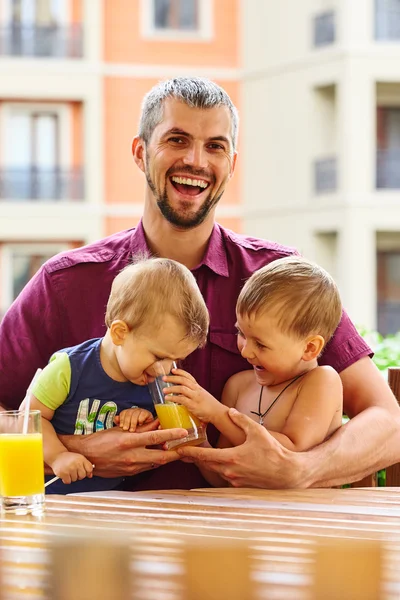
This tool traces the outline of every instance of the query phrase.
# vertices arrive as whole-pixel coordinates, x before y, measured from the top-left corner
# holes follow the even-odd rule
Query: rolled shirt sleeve
[[[30,383],[37,369],[46,367],[50,355],[63,346],[60,337],[60,322],[58,310],[58,300],[46,270],[42,267],[28,283],[6,313],[0,325],[0,404],[4,407],[10,409],[17,409],[24,397]]]
[[[333,336],[327,345],[322,355],[318,360],[319,365],[330,365],[339,373],[360,359],[367,356],[372,358],[373,352],[369,346],[361,336],[345,311],[343,311],[341,320]]]

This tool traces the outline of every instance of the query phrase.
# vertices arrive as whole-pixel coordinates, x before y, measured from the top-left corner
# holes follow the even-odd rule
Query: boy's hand
[[[173,387],[164,388],[163,392],[166,396],[168,400],[174,401],[187,407],[192,414],[205,423],[212,422],[216,412],[220,409],[221,405],[216,399],[198,384],[191,374],[181,369],[172,369],[173,375],[164,376],[162,380],[172,383]],[[173,394],[170,399],[167,397],[171,394]]]
[[[93,466],[91,462],[86,459],[83,455],[76,453],[66,451],[57,455],[50,465],[57,476],[61,478],[64,484],[69,484],[78,480],[82,480],[86,477],[91,478],[93,475]]]
[[[114,423],[125,431],[134,432],[141,426],[154,420],[152,413],[147,410],[135,407],[121,411],[121,413],[114,418]]]

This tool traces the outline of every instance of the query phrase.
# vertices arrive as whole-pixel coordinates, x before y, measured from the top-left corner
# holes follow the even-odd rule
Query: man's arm
[[[389,387],[371,360],[365,356],[341,373],[344,392],[344,411],[353,418],[344,426],[339,428],[329,440],[307,452],[293,452],[283,447],[261,426],[231,408],[229,413],[235,424],[241,427],[246,435],[245,443],[234,448],[224,449],[207,449],[184,447],[177,450],[180,455],[193,458],[221,475],[235,487],[287,488],[330,487],[356,481],[375,471],[400,461],[400,410]]]
[[[400,408],[387,383],[371,360],[365,357],[353,364],[341,373],[344,395],[344,412],[352,419],[338,431],[329,441],[312,451],[311,471],[308,476],[310,480],[309,487],[328,487],[356,481],[374,472],[400,461]],[[318,463],[330,462],[330,466]]]
[[[181,458],[176,451],[150,448],[169,441],[182,438],[187,435],[187,430],[181,429],[151,430],[152,427],[157,426],[157,420],[151,423],[142,426],[134,433],[126,432],[117,427],[86,435],[59,435],[60,439],[69,451],[84,455],[91,463],[95,464],[95,474],[102,477],[131,476],[163,465]]]

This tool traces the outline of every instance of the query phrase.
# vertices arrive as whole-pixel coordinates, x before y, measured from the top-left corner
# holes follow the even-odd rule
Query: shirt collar
[[[196,270],[205,265],[218,275],[228,277],[229,275],[229,269],[225,246],[220,226],[215,222],[206,251],[201,261],[194,270]],[[151,251],[147,243],[142,222],[141,220],[132,234],[131,243],[131,251],[132,255],[143,253],[151,255]]]
[[[226,277],[229,277],[229,269],[225,245],[220,226],[215,222],[207,248],[202,260],[196,268],[198,268],[205,265],[218,275]]]
[[[131,238],[131,253],[133,256],[137,254],[143,254],[151,256],[152,254],[147,242],[142,222],[141,219],[136,228],[133,230]]]

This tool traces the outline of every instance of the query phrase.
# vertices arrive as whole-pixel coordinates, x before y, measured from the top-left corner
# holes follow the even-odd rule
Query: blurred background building
[[[235,102],[239,104],[239,8],[237,0],[0,0],[0,312],[4,312],[42,262],[56,252],[83,244],[136,224],[142,213],[144,178],[131,157],[131,141],[136,132],[143,95],[159,80],[181,74],[209,76],[224,86]],[[224,196],[219,213],[223,224],[238,231],[241,227],[239,203],[240,166],[235,181]]]
[[[136,132],[142,97],[158,80],[178,75],[204,75],[216,81],[226,89],[241,112],[241,129],[238,168],[217,212],[219,222],[233,230],[295,246],[305,255],[326,267],[338,281],[345,306],[356,323],[388,333],[400,330],[400,0],[0,0],[0,309],[3,313],[41,263],[53,254],[135,225],[141,216],[144,179],[132,160],[129,147]]]
[[[242,150],[244,161],[244,229],[258,236],[269,237],[297,247],[307,256],[318,261],[330,271],[339,284],[344,304],[356,323],[388,333],[400,330],[400,0],[289,0],[254,2],[243,3],[243,111],[245,126],[242,130]]]

